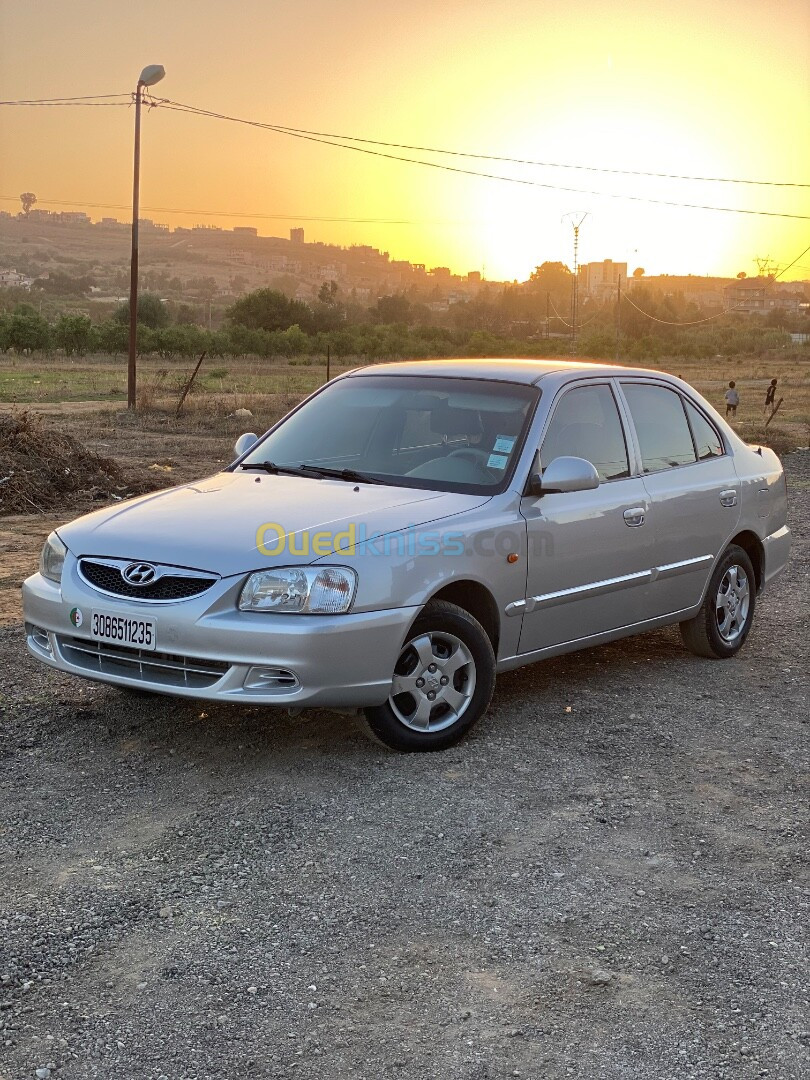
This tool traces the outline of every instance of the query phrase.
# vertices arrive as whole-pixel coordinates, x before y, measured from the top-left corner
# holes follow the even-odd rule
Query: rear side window
[[[563,395],[555,409],[541,449],[541,462],[544,469],[555,458],[561,456],[574,456],[584,458],[594,465],[602,481],[629,477],[629,463],[622,425],[613,393],[606,384],[573,388]]]
[[[689,401],[685,399],[685,405],[697,452],[698,459],[703,460],[713,457],[723,455],[724,451],[722,440],[714,427],[702,413]]]
[[[679,393],[660,386],[631,383],[622,385],[639,439],[644,473],[654,473],[682,465],[693,463],[697,460],[690,430]]]

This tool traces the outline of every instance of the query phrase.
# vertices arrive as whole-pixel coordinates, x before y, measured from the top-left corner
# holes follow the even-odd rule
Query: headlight
[[[67,549],[56,533],[52,532],[48,537],[42,550],[40,561],[40,573],[50,580],[60,584]]]
[[[252,573],[240,594],[239,609],[246,611],[264,611],[277,613],[336,614],[347,612],[351,606],[355,592],[357,580],[356,574],[352,569],[336,567],[303,568],[282,568]]]

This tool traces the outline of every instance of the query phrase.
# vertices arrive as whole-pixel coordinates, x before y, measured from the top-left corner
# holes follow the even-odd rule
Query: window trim
[[[518,442],[514,450],[511,462],[502,480],[496,485],[489,486],[458,483],[452,487],[434,487],[435,481],[404,477],[388,477],[383,481],[390,487],[402,486],[416,490],[436,491],[442,494],[469,494],[489,498],[509,490],[517,478],[521,463],[543,395],[542,387],[535,382],[529,383],[507,378],[488,378],[477,375],[394,373],[384,372],[384,363],[378,371],[361,368],[346,372],[317,388],[271,426],[239,457],[226,467],[225,472],[237,472],[242,462],[268,440],[270,436],[315,398],[347,379],[384,378],[388,380],[410,380],[416,382],[433,379],[464,383],[486,384],[518,388],[527,391],[527,410]],[[397,484],[395,480],[406,480],[404,484]],[[417,384],[416,389],[426,388]]]
[[[715,423],[707,416],[705,411],[691,396],[686,394],[679,388],[662,379],[635,376],[627,377],[620,376],[615,379],[626,413],[632,436],[635,451],[637,471],[634,475],[642,477],[654,476],[700,465],[706,462],[728,456],[729,452],[727,441]],[[672,392],[679,398],[695,455],[695,460],[652,472],[644,472],[643,459],[639,440],[629,403],[624,393],[624,385],[652,386]],[[687,399],[707,421],[717,434],[723,447],[723,454],[703,459],[698,458],[696,441],[685,405]]]
[[[600,478],[599,486],[617,483],[632,479],[637,475],[636,470],[639,461],[625,412],[624,403],[617,395],[614,376],[608,376],[596,378],[582,378],[562,386],[554,397],[550,409],[538,438],[537,443],[523,490],[525,496],[534,464],[537,459],[561,400],[568,393],[574,390],[599,386],[606,386],[611,394],[617,411],[627,456],[628,472],[626,476],[604,479]]]
[[[691,434],[696,455],[696,460],[695,464],[701,464],[728,455],[728,449],[725,440],[717,427],[693,399],[681,393],[680,395],[682,403]],[[686,408],[687,404],[691,405],[695,410],[704,420],[715,434],[722,449],[721,454],[702,458],[698,456],[698,445],[688,409]]]

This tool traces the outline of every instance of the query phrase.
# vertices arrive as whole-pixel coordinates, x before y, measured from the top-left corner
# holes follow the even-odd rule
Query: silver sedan
[[[95,511],[50,534],[39,569],[23,586],[26,638],[31,653],[51,668],[125,687],[234,703],[361,709],[374,736],[398,750],[439,750],[456,743],[488,708],[497,672],[677,622],[687,648],[709,659],[733,657],[750,633],[757,598],[786,565],[790,542],[785,481],[778,457],[767,448],[747,446],[693,388],[671,376],[639,369],[555,361],[467,360],[392,363],[353,371],[319,389],[265,434],[240,438],[235,463],[213,477]]]

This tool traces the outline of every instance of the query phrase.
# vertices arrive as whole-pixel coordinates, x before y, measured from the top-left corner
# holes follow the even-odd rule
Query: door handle
[[[727,489],[722,491],[721,490],[719,497],[721,505],[725,507],[734,507],[737,503],[737,493],[736,489]]]
[[[643,525],[645,521],[645,511],[644,507],[633,507],[625,510],[623,514],[624,520],[628,527],[638,527]]]

